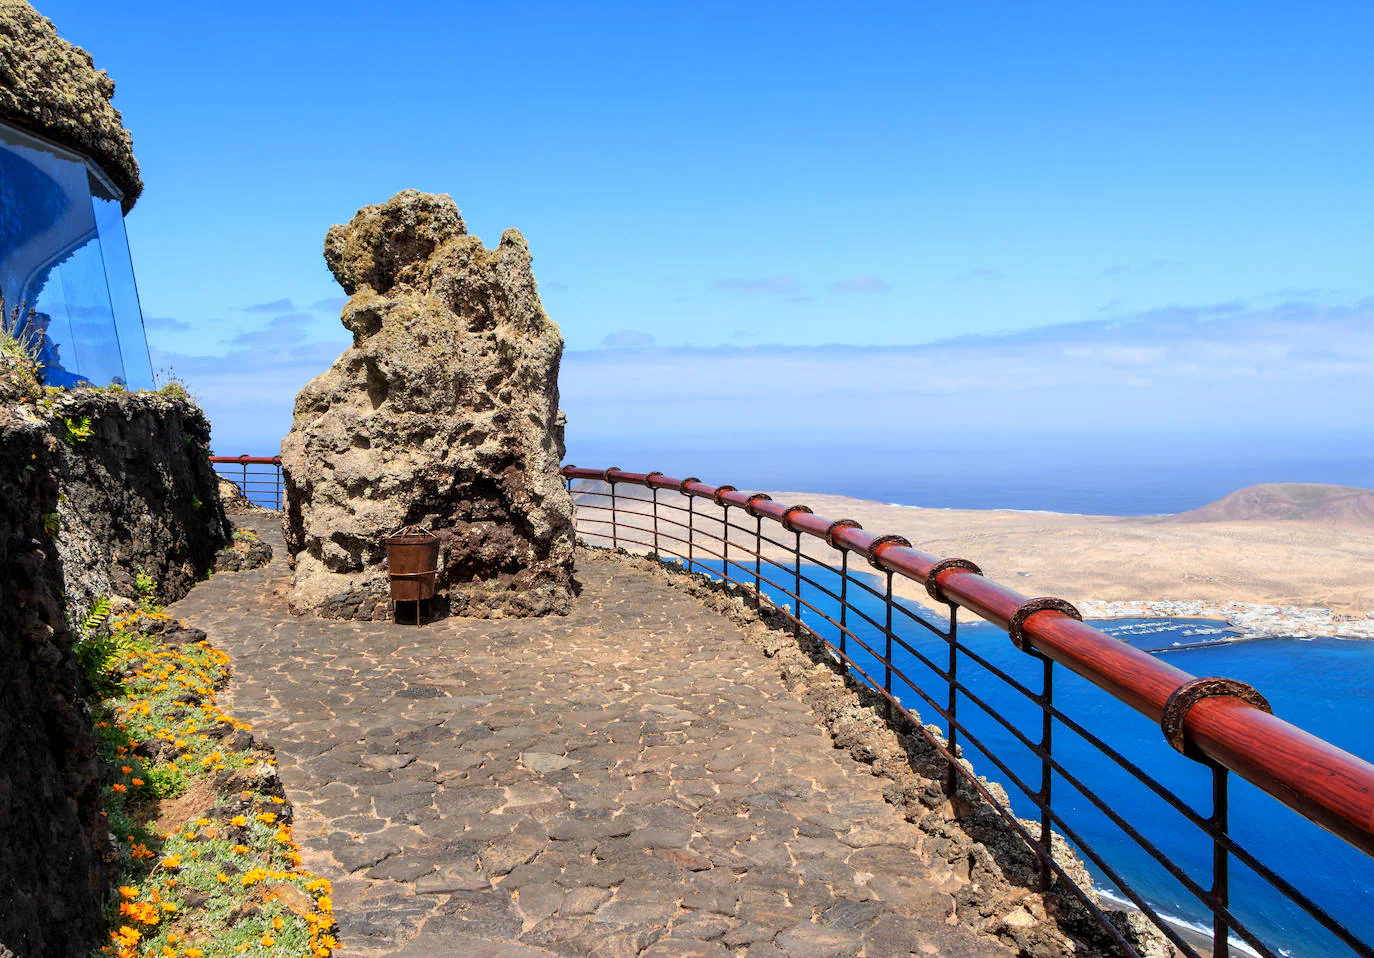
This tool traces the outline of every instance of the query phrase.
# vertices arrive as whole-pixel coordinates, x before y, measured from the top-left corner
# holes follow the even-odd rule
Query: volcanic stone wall
[[[293,426],[281,446],[286,498],[284,534],[294,568],[292,611],[339,618],[381,619],[389,616],[385,536],[410,523],[426,526],[441,538],[440,600],[457,613],[481,617],[565,613],[570,605],[573,555],[572,506],[558,471],[565,448],[557,384],[562,337],[541,306],[530,266],[529,248],[518,230],[507,230],[494,250],[467,230],[451,197],[404,190],[384,204],[363,208],[348,225],[331,227],[325,241],[325,261],[350,297],[341,317],[355,340],[326,373],[309,383],[297,398]]]
[[[57,509],[61,530],[57,540],[64,571],[66,596],[74,618],[81,619],[97,597],[115,595],[137,598],[135,578],[141,570],[154,580],[157,601],[164,604],[177,600],[215,567],[217,552],[229,542],[233,531],[220,499],[218,479],[209,460],[210,424],[201,409],[189,400],[158,394],[78,389],[58,401],[52,411],[54,432],[62,438],[57,455],[62,496]],[[91,431],[88,438],[65,439],[69,425]]]
[[[56,442],[44,423],[19,419],[11,409],[0,408],[0,742],[5,744],[0,769],[0,953],[69,955],[82,954],[99,933],[99,900],[108,883],[101,855],[106,832],[101,818],[94,732],[79,695],[79,681],[63,599],[61,563],[43,518],[56,512],[58,497]]]
[[[135,575],[142,569],[157,583],[157,597],[164,602],[178,598],[211,569],[230,532],[207,455],[209,424],[193,402],[160,395],[82,389],[52,404],[21,402],[0,405],[0,742],[5,744],[0,769],[0,955],[8,948],[19,956],[85,954],[100,932],[101,897],[108,893],[107,832],[101,809],[93,727],[74,656],[71,622],[79,622],[98,596],[136,596]]]

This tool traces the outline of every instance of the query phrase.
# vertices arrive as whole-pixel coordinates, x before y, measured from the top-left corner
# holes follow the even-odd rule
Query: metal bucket
[[[440,541],[434,534],[419,526],[406,526],[385,539],[388,561],[390,585],[393,602],[416,602],[416,623],[420,618],[419,602],[435,597]]]

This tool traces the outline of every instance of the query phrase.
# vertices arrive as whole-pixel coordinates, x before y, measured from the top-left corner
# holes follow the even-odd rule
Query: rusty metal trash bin
[[[418,525],[408,525],[385,538],[393,611],[393,620],[397,620],[397,602],[415,602],[415,625],[421,624],[421,602],[435,597],[440,541],[436,535]]]

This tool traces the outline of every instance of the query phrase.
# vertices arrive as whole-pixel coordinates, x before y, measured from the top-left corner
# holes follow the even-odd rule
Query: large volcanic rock
[[[439,591],[455,613],[479,616],[561,614],[569,609],[573,555],[572,504],[557,472],[565,449],[557,383],[562,337],[540,305],[525,239],[512,228],[492,251],[468,232],[451,198],[405,190],[384,204],[362,208],[350,223],[327,231],[325,261],[350,297],[341,320],[354,335],[354,345],[298,395],[292,429],[281,445],[286,494],[285,539],[296,571],[289,602],[293,611],[340,618],[386,619],[389,593],[383,538],[405,524],[423,524],[442,538]]]
[[[23,0],[0,0],[0,116],[92,158],[122,191],[124,212],[130,211],[143,189],[130,138],[119,113],[111,103],[116,85],[104,71],[95,68],[91,54],[60,38],[54,25]]]

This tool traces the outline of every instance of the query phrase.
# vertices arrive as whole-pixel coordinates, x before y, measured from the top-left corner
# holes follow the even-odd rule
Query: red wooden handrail
[[[1234,772],[1305,817],[1374,856],[1374,765],[1238,698],[1218,695],[1200,699],[1184,713],[1183,728],[1190,751]],[[1075,672],[1159,724],[1171,697],[1195,677],[1052,608],[1026,615],[1022,627],[1025,645]],[[608,481],[676,491],[736,507],[824,541],[833,521],[810,513],[790,512],[787,504],[766,500],[749,501],[748,492],[653,474],[566,467],[560,471],[565,478]],[[1030,599],[967,569],[947,566],[936,573],[934,590],[943,598],[1008,631],[1013,615]],[[938,559],[919,550],[890,541],[873,545],[880,536],[844,525],[834,530],[832,538],[837,547],[872,556],[875,566],[929,586],[930,574]]]
[[[211,463],[258,464],[268,464],[281,466],[281,456],[265,457],[248,456],[247,454],[238,456],[208,456]]]

